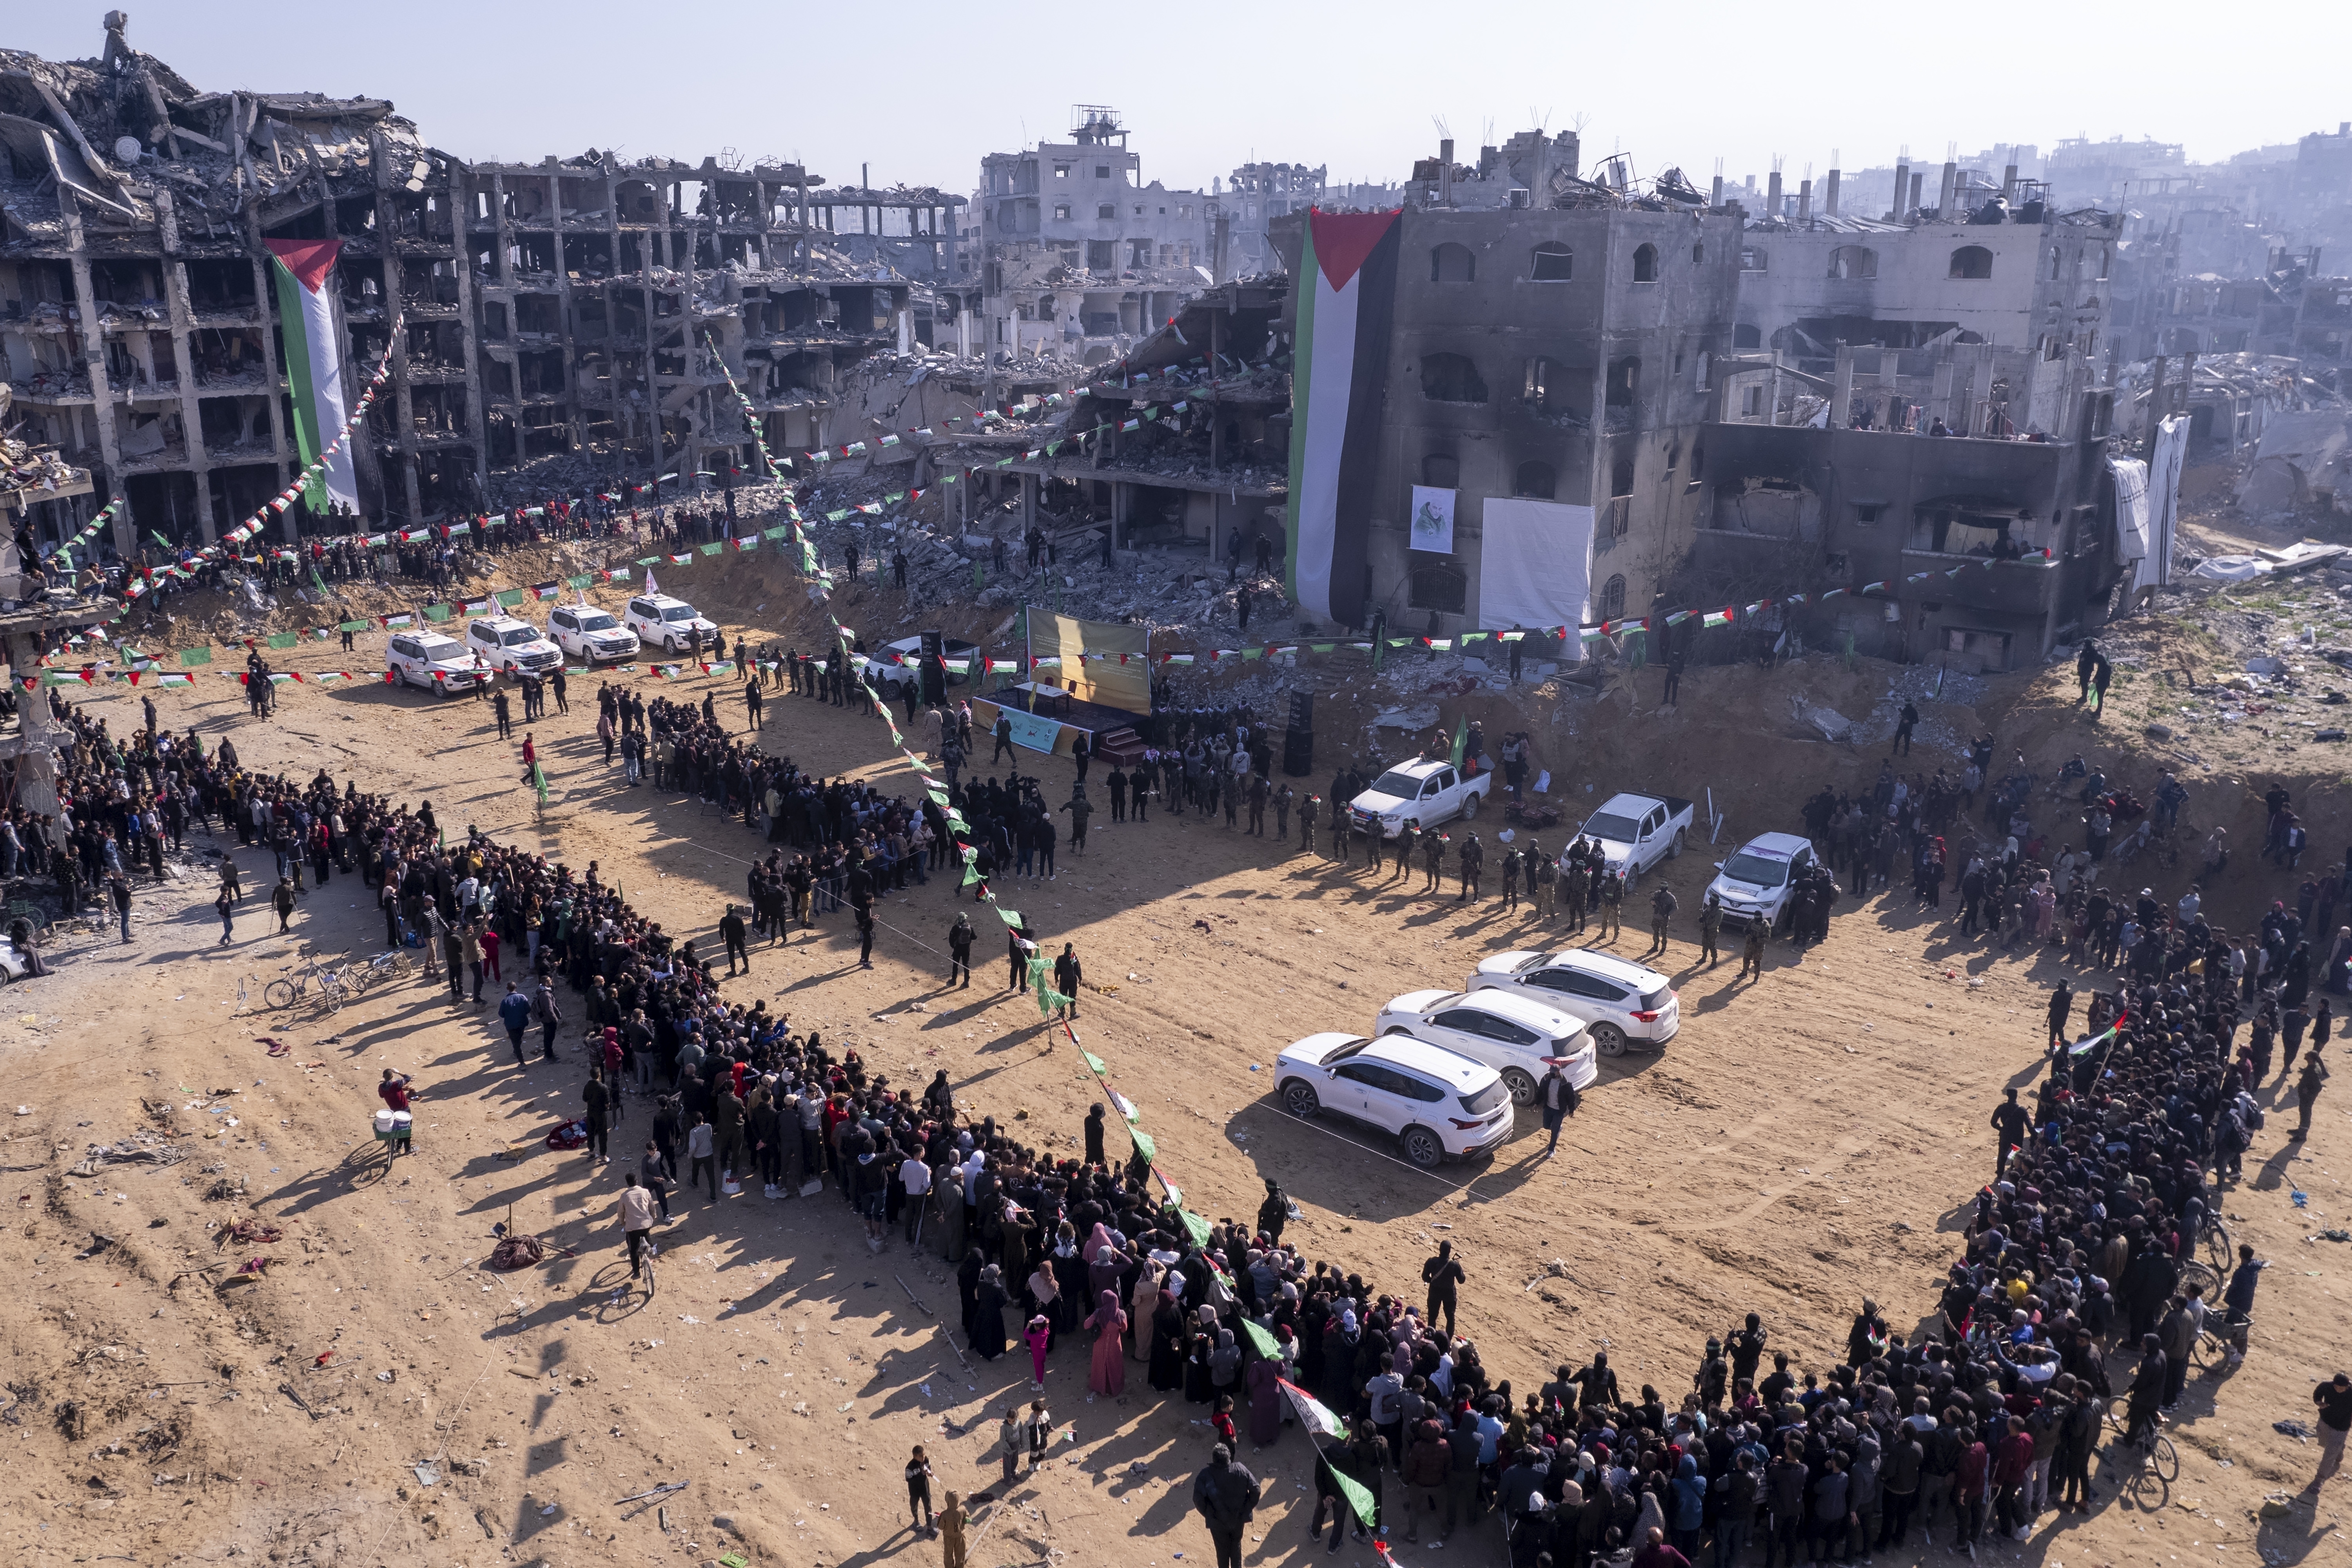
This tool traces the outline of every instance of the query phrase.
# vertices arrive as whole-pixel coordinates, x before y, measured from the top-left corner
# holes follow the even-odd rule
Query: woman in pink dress
[[[1089,1378],[1089,1390],[1097,1395],[1114,1396],[1123,1393],[1125,1373],[1122,1339],[1128,1316],[1119,1307],[1116,1291],[1105,1290],[1099,1294],[1097,1309],[1083,1325],[1095,1334]]]

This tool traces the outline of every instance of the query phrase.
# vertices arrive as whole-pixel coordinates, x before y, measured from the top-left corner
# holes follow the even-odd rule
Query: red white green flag
[[[266,240],[273,257],[298,450],[304,470],[319,470],[302,488],[311,510],[322,513],[331,500],[356,510],[358,499],[349,447],[339,440],[348,414],[333,298],[327,287],[340,251],[340,240]]]

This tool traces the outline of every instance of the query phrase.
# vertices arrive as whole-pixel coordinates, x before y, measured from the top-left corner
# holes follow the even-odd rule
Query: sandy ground
[[[382,925],[354,878],[308,894],[287,939],[254,901],[220,949],[201,873],[141,897],[130,946],[92,931],[62,940],[60,974],[0,998],[7,1079],[2,1267],[15,1284],[0,1451],[14,1469],[0,1551],[19,1563],[245,1559],[325,1564],[643,1562],[937,1563],[938,1545],[908,1533],[898,1470],[910,1444],[929,1444],[944,1488],[988,1485],[993,1415],[1028,1389],[1025,1362],[966,1368],[950,1342],[954,1288],[929,1254],[868,1256],[835,1201],[680,1201],[649,1292],[629,1293],[613,1219],[620,1173],[540,1145],[578,1102],[579,1066],[513,1068],[492,1020],[423,981],[328,1017],[258,1011],[260,984],[303,950],[374,952]],[[1685,912],[1671,952],[1685,1026],[1668,1051],[1608,1063],[1555,1161],[1538,1162],[1533,1118],[1491,1163],[1425,1175],[1336,1124],[1295,1122],[1272,1107],[1266,1070],[1284,1043],[1317,1029],[1364,1026],[1391,994],[1464,980],[1485,952],[1546,942],[1524,913],[1417,895],[1192,817],[1113,826],[1098,813],[1088,856],[1063,855],[1058,879],[1000,889],[1049,942],[1075,941],[1092,981],[1079,1024],[1203,1213],[1248,1215],[1271,1174],[1303,1205],[1302,1247],[1402,1290],[1441,1236],[1468,1262],[1463,1325],[1517,1388],[1595,1350],[1672,1395],[1688,1384],[1702,1340],[1753,1309],[1801,1365],[1826,1365],[1865,1291],[1906,1326],[1922,1317],[1993,1152],[1986,1118],[2002,1089],[2037,1077],[2041,1001],[2060,966],[1960,946],[1895,898],[1843,910],[1828,945],[1735,986],[1736,964],[1692,970],[1691,919],[1712,858],[1695,847],[1669,869]],[[2315,1451],[2271,1429],[2347,1358],[2345,1252],[2312,1234],[2345,1223],[2348,1091],[2337,1088],[2299,1152],[2274,1111],[2223,1212],[2270,1258],[2250,1361],[2233,1376],[2190,1383],[2179,1477],[2147,1510],[2114,1498],[2006,1552],[2054,1564],[2346,1561],[2339,1486],[2317,1511],[2257,1521],[2262,1494],[2303,1484]],[[288,689],[276,722],[255,724],[219,679],[161,696],[168,723],[233,735],[249,765],[308,774],[320,767],[603,872],[669,928],[707,934],[741,881],[750,833],[603,767],[584,680],[569,716],[537,726],[556,790],[543,821],[482,707],[364,686]],[[1082,1066],[984,962],[971,992],[940,993],[950,894],[941,880],[883,906],[876,970],[858,973],[845,921],[755,955],[755,975],[730,983],[909,1083],[947,1067],[960,1097],[1033,1139],[1074,1140],[1093,1087]],[[1696,672],[1682,714],[1651,714],[1640,697],[1526,699],[1564,788],[1717,789],[1740,836],[1783,825],[1821,780],[1866,784],[1878,754],[1795,739],[1785,720],[1787,688],[1883,685],[1886,669]],[[1047,1397],[1075,1436],[975,1525],[974,1564],[1190,1562],[1210,1551],[1186,1489],[1209,1445],[1189,1405],[1088,1399],[1081,1349],[1063,1347]],[[763,742],[824,772],[891,773],[872,717],[777,697]],[[1252,1557],[1305,1563],[1309,1450],[1297,1431],[1245,1459],[1267,1486]],[[382,1067],[418,1075],[418,1152],[388,1171],[365,1130]],[[2061,747],[2079,718],[2048,698],[2053,676],[2004,688],[2011,734]],[[86,1148],[149,1128],[188,1149],[184,1163],[70,1173]],[[514,1276],[484,1268],[493,1225],[507,1218],[578,1252]],[[274,1247],[224,1246],[218,1227],[257,1212],[286,1229]],[[1499,1562],[1496,1525],[1443,1556]],[[614,1146],[638,1148],[648,1111],[631,1101]],[[254,1253],[278,1259],[265,1279],[221,1281]],[[139,710],[128,691],[92,700],[127,728]],[[280,660],[315,670],[347,662],[324,646]],[[671,1479],[688,1489],[643,1503],[616,1501]]]

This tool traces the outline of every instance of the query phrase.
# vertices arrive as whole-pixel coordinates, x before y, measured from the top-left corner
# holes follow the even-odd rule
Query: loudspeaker
[[[1303,726],[1294,725],[1285,731],[1283,769],[1288,776],[1302,777],[1312,773],[1314,745],[1311,729]]]
[[[1288,726],[1292,730],[1311,731],[1313,695],[1311,691],[1295,691],[1290,694],[1290,711]]]
[[[928,630],[920,633],[920,654],[925,659],[943,657],[943,634],[938,630]]]

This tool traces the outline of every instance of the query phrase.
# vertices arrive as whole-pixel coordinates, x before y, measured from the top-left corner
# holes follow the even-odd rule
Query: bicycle
[[[347,966],[343,972],[345,983],[354,994],[362,994],[378,984],[404,979],[411,973],[412,964],[404,952],[388,952]]]
[[[2208,1215],[2196,1246],[2200,1247],[2216,1276],[2225,1276],[2234,1266],[2236,1255],[2231,1233],[2220,1218]]]
[[[288,1010],[310,997],[312,983],[316,983],[319,1005],[331,1014],[337,1012],[348,996],[353,994],[341,971],[321,966],[314,955],[307,959],[303,969],[289,977],[271,981],[264,991],[265,1001],[272,1009]],[[296,966],[282,966],[281,974]]]
[[[2251,1315],[2242,1317],[2226,1312],[2210,1312],[2189,1352],[2192,1368],[2200,1374],[2209,1375],[2232,1369],[2244,1359],[2251,1328]]]
[[[2145,1508],[2158,1507],[2163,1494],[2180,1475],[2178,1451],[2160,1428],[2161,1416],[2151,1418],[2143,1433],[2125,1436],[2125,1445],[2138,1459],[2132,1474],[2123,1480],[2120,1490]],[[2139,1498],[2143,1489],[2149,1488],[2152,1481],[2158,1493],[2158,1502],[2150,1502]]]

